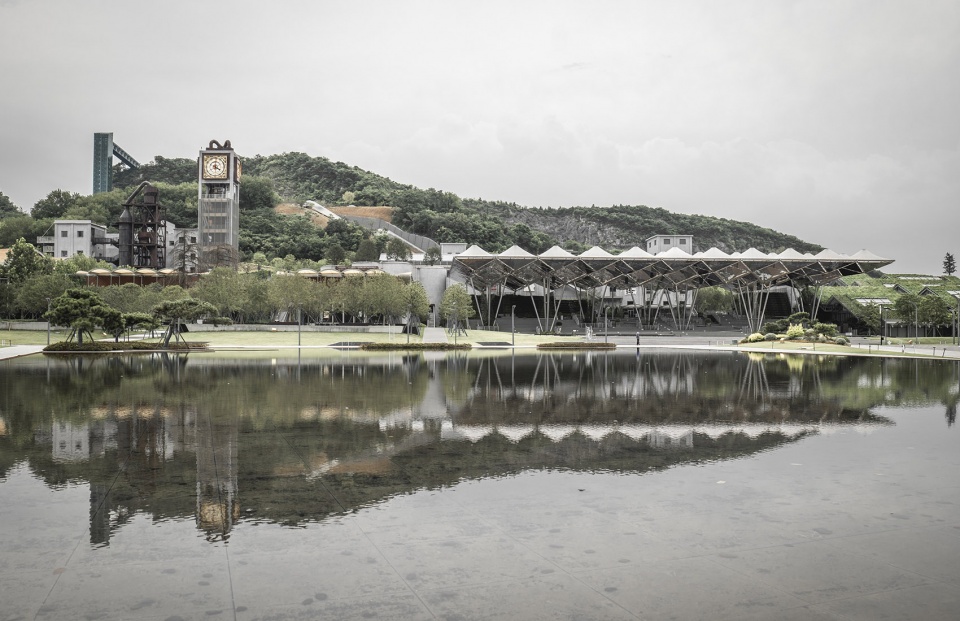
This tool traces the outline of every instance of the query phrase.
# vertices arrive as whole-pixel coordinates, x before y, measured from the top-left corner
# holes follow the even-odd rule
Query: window
[[[66,258],[67,256],[67,251],[65,250],[61,250],[61,254],[59,255],[63,258]]]
[[[65,237],[64,238],[68,236],[68,231],[66,230],[62,230],[61,233],[61,237]]]
[[[78,255],[82,255],[84,254],[82,250],[77,250],[76,254]]]
[[[190,236],[190,243],[196,244],[197,240],[196,236]]]
[[[83,238],[84,236],[84,231],[80,230],[78,230],[77,233],[77,237],[79,238]]]
[[[680,239],[679,240],[679,244],[682,245],[686,245],[687,241],[687,240],[682,238]]]
[[[663,241],[664,245],[670,245],[671,243],[671,242],[670,238],[665,238]]]

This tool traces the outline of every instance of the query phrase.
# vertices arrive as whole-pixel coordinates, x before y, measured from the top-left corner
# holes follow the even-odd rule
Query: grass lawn
[[[47,345],[47,335],[46,331],[17,330],[0,330],[0,341],[5,345]],[[53,330],[51,333],[51,343],[57,342],[66,338],[68,332],[63,330]]]
[[[902,352],[898,351],[880,350],[875,343],[874,348],[818,343],[766,341],[754,343],[743,343],[736,346],[745,351],[758,350],[767,352],[771,351],[788,353],[792,352],[801,353],[821,353],[864,356],[890,356],[928,358],[933,357],[938,358],[942,356],[923,352],[913,352],[908,349]]]
[[[956,338],[946,337],[922,337],[918,340],[917,338],[900,338],[884,337],[884,345],[904,345],[909,346],[914,344],[923,345],[950,345],[956,343]],[[873,336],[866,339],[874,344],[879,344],[879,336]]]

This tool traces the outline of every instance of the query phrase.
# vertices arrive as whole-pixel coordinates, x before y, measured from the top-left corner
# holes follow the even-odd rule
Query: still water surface
[[[910,602],[919,619],[960,612],[960,486],[956,410],[960,372],[957,362],[662,352],[643,353],[384,355],[333,352],[278,358],[276,353],[240,359],[215,355],[48,358],[41,356],[0,364],[0,620],[10,618],[616,618],[790,618],[865,618],[889,607],[883,597]]]

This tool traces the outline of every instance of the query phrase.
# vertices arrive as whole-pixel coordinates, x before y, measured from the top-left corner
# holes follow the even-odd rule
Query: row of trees
[[[408,317],[423,321],[428,317],[430,304],[425,291],[420,283],[405,283],[397,277],[385,274],[351,277],[331,282],[318,282],[292,274],[263,277],[256,273],[241,274],[225,268],[218,268],[202,278],[192,288],[184,289],[176,285],[165,287],[155,284],[143,287],[130,283],[96,289],[96,295],[103,304],[123,314],[152,313],[161,305],[189,299],[209,305],[211,315],[239,323],[296,322],[299,313],[303,322],[397,323]]]
[[[930,331],[942,326],[950,326],[955,319],[956,308],[951,306],[947,301],[940,297],[933,295],[902,294],[889,306],[884,306],[883,317],[884,322],[895,320],[906,326],[913,326],[918,332],[921,327],[926,331]],[[881,330],[881,308],[876,305],[866,305],[863,310],[861,321],[870,328],[872,332],[879,334]]]
[[[298,312],[305,322],[331,322],[394,323],[409,314],[424,321],[429,313],[429,301],[425,291],[420,283],[405,283],[395,276],[384,274],[350,277],[332,281],[316,281],[293,274],[271,275],[265,272],[242,274],[221,268],[213,271],[199,280],[188,292],[191,297],[211,304],[219,314],[239,323],[260,323],[277,319],[295,322]],[[130,308],[138,307],[139,301],[130,299]],[[132,290],[128,288],[122,293],[133,294]]]

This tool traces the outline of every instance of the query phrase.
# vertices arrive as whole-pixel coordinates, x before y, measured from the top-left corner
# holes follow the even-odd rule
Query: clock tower
[[[239,260],[239,190],[241,179],[242,163],[233,150],[229,139],[222,144],[212,139],[206,149],[201,150],[198,162],[199,174],[198,217],[198,249],[202,272],[217,267],[237,267]]]

